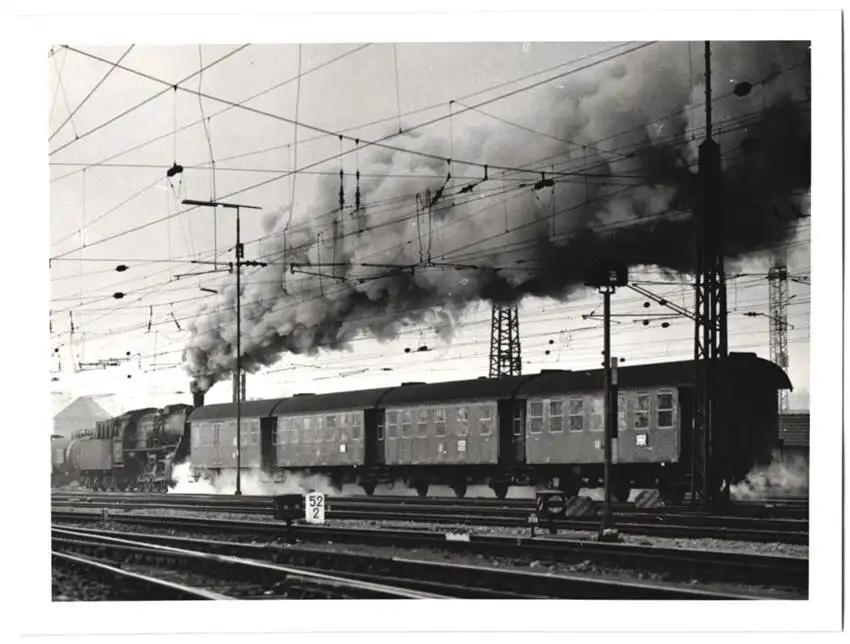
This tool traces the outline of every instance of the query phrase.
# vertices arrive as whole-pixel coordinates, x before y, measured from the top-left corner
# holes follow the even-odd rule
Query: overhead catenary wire
[[[624,46],[623,44],[616,44],[591,53],[532,73],[517,77],[459,97],[459,100],[465,100],[513,84],[551,72],[587,59],[593,56],[608,53]],[[106,157],[101,162],[109,161],[157,142],[171,135],[170,131]],[[395,115],[343,128],[340,132],[344,134],[386,123],[395,119]],[[304,72],[302,76],[309,74],[366,48],[367,44],[344,53]],[[268,88],[241,101],[240,104],[253,100],[296,80],[298,76],[296,75],[277,85]],[[406,112],[401,116],[412,116],[440,108],[446,102],[440,102]],[[291,144],[287,143],[264,148],[256,153],[262,153],[278,150]],[[229,160],[249,156],[255,153],[247,153],[220,159],[220,161]],[[217,116],[237,107],[229,105],[211,116]],[[323,134],[301,141],[305,144],[323,138]],[[52,180],[58,181],[68,177],[80,171],[73,171]],[[199,120],[181,127],[181,131],[198,125]]]
[[[507,204],[507,201],[504,201],[505,204]],[[199,98],[200,98],[200,97],[199,96]],[[453,155],[452,154],[452,156],[453,156]]]
[[[341,134],[315,125],[309,124],[280,115],[233,102],[226,99],[199,92],[178,83],[175,87],[180,91],[199,94],[205,98],[241,109],[248,112],[286,122],[326,135],[335,137]],[[481,102],[474,107],[479,107],[553,81],[559,78],[588,69],[621,56],[634,53],[656,43],[650,42],[637,45],[630,49],[587,64],[533,84]],[[385,143],[390,139],[396,137],[399,133],[394,133],[376,140],[365,140],[359,137],[362,144],[367,147],[371,146],[437,160],[443,160],[438,155],[403,148]],[[119,65],[119,68],[157,83],[171,85],[170,83],[146,73]],[[455,163],[466,166],[483,168],[485,164],[476,161],[453,159]],[[491,169],[504,170],[519,172],[532,172],[526,169],[489,164]],[[444,119],[444,115],[409,128],[405,132],[421,128]],[[71,50],[94,59],[104,61],[99,56],[70,47]],[[354,141],[354,137],[342,134],[346,139]],[[336,158],[334,154],[329,160]],[[197,72],[190,77],[196,76]]]
[[[164,133],[118,152],[92,165],[99,165],[104,162],[110,161],[158,142],[172,135],[170,130]],[[370,44],[365,44],[348,51],[303,72],[302,77],[315,72],[367,48]],[[278,83],[248,97],[239,102],[240,104],[249,102],[287,85],[296,80],[298,76],[294,76],[284,81]],[[182,132],[197,125],[202,123],[202,119],[197,120],[181,126],[178,131]],[[236,106],[228,106],[208,116],[211,118],[216,117],[234,109]],[[219,159],[219,161],[233,160],[261,152],[241,154]],[[59,181],[75,174],[80,171],[73,171],[50,180],[54,182]],[[261,151],[266,152],[278,150],[289,144],[283,144],[267,148]],[[361,126],[357,126],[351,129],[356,129]]]
[[[227,198],[253,190],[269,184],[282,178],[288,177],[297,172],[302,172],[319,166],[336,158],[336,154],[298,169],[292,169],[282,174],[267,180],[262,181],[242,189],[230,193],[224,198]],[[137,226],[128,230],[98,241],[98,243],[103,243],[127,234],[141,230],[166,220],[166,218],[162,218]],[[634,129],[633,127],[616,134],[608,136],[603,140],[609,140],[625,134]],[[679,112],[673,112],[663,117],[652,121],[649,123],[655,123],[673,116]],[[537,170],[532,168],[518,170],[522,172],[537,172]],[[183,210],[168,216],[175,217],[189,210]],[[572,173],[574,175],[587,177],[587,173]],[[65,253],[66,255],[78,249],[71,249]],[[359,139],[354,139],[359,148]],[[721,100],[724,96],[718,96],[716,100]],[[648,124],[644,124],[636,127],[644,127]],[[601,178],[609,175],[600,175]],[[723,131],[728,132],[728,127]],[[543,159],[540,161],[546,161],[549,159]],[[487,166],[485,163],[484,167],[486,170]],[[796,67],[795,65],[788,69]],[[395,135],[390,135],[390,138]]]
[[[56,154],[94,133],[114,123],[120,119],[168,92],[172,88],[177,88],[182,84],[193,78],[205,69],[209,69],[248,47],[250,45],[246,44],[240,46],[208,64],[205,68],[191,74],[175,83],[171,83],[157,79],[157,82],[166,84],[167,88],[149,97],[143,101],[79,135],[75,135],[74,139],[49,152],[49,156]],[[72,47],[64,45],[65,49],[85,56],[92,57],[125,71],[129,71],[128,68],[118,63],[113,63],[98,56],[83,52]]]
[[[359,141],[358,139],[358,143],[357,147],[359,148]],[[797,65],[793,66],[791,68],[787,68],[790,69],[796,66]],[[788,70],[784,70],[782,71],[786,71]],[[618,135],[613,135],[616,136]],[[256,187],[258,186],[253,186]],[[261,183],[260,185],[262,185]],[[719,100],[719,99],[718,98],[718,100]],[[622,134],[622,133],[621,132],[621,134]],[[610,138],[610,137],[609,136],[609,138]],[[67,175],[66,174],[66,176],[67,176]]]
[[[106,72],[98,82],[92,89],[69,114],[66,118],[53,132],[48,138],[48,142],[53,140],[53,139],[85,104],[88,100],[106,80],[116,68],[116,65],[121,63],[132,50],[135,45],[131,44],[118,59]]]

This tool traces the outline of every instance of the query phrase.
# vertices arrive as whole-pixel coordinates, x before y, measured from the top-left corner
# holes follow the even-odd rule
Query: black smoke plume
[[[242,298],[242,366],[251,372],[277,361],[282,353],[304,354],[343,349],[360,333],[382,340],[393,339],[405,324],[428,322],[443,339],[450,338],[456,321],[470,303],[481,300],[512,302],[531,295],[565,299],[581,287],[585,268],[597,257],[614,257],[633,266],[656,266],[671,272],[690,272],[695,267],[695,209],[699,195],[696,167],[698,148],[706,133],[702,43],[663,43],[618,58],[528,94],[528,111],[509,117],[527,130],[503,121],[455,133],[453,145],[458,157],[492,165],[540,170],[541,175],[505,172],[447,164],[448,142],[416,133],[391,139],[393,146],[437,155],[435,159],[373,147],[369,160],[361,152],[361,210],[355,211],[352,177],[346,176],[346,209],[338,212],[338,178],[328,177],[309,209],[291,214],[282,210],[261,250],[270,263],[244,279]],[[808,43],[714,43],[712,59],[713,123],[723,160],[723,187],[718,215],[723,218],[724,254],[733,260],[782,242],[810,187],[810,53]],[[204,391],[235,369],[235,285],[229,280],[218,297],[199,312],[184,357],[196,390]],[[481,111],[498,114],[496,104]]]

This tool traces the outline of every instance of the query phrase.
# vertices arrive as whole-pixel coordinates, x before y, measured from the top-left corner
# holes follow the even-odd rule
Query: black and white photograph
[[[719,599],[732,615],[774,604],[774,622],[825,597],[815,586],[814,561],[842,567],[841,329],[820,319],[841,317],[841,169],[825,185],[812,162],[840,166],[840,120],[827,123],[824,102],[841,100],[840,55],[832,76],[814,71],[824,57],[813,29],[763,26],[715,37],[710,29],[666,29],[667,38],[646,38],[652,30],[628,27],[637,14],[612,14],[615,30],[586,32],[565,12],[562,31],[497,30],[463,38],[459,23],[445,33],[384,30],[382,39],[346,29],[347,16],[330,17],[336,28],[243,40],[242,28],[173,32],[175,41],[124,29],[96,38],[52,28],[30,106],[42,135],[31,141],[42,166],[43,215],[48,257],[25,251],[49,270],[48,345],[37,305],[25,323],[33,332],[32,354],[49,354],[49,423],[25,428],[39,446],[27,460],[28,480],[46,487],[47,446],[50,454],[49,562],[51,610],[145,602],[208,601],[244,600],[359,599],[692,600],[682,607]],[[698,622],[635,621],[631,628],[711,629],[714,618],[704,612]],[[813,126],[834,139],[830,150],[813,148]],[[814,531],[838,533],[818,552]],[[481,618],[503,604],[470,603]],[[321,614],[326,603],[285,604]],[[832,379],[829,407],[816,389]],[[816,340],[831,363],[814,360]],[[428,630],[426,615],[405,627]],[[563,629],[589,627],[576,616]]]

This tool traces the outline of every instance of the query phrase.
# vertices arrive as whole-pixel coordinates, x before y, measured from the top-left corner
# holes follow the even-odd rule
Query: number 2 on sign
[[[308,523],[325,523],[325,498],[323,494],[314,492],[306,495],[306,499],[305,518]]]

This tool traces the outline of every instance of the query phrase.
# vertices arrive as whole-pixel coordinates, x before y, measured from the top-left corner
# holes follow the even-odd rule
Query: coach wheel
[[[364,491],[367,496],[373,496],[375,489],[375,482],[367,482],[363,481],[361,485]]]
[[[419,497],[426,497],[429,489],[429,483],[426,481],[416,481],[415,488]]]
[[[466,481],[457,481],[451,486],[457,498],[463,498],[467,491],[467,485],[468,485]]]
[[[493,482],[491,486],[497,498],[502,499],[506,497],[508,491],[509,485],[507,482]]]
[[[331,482],[336,491],[341,492],[343,489],[343,478],[342,474],[334,474],[331,478]]]

